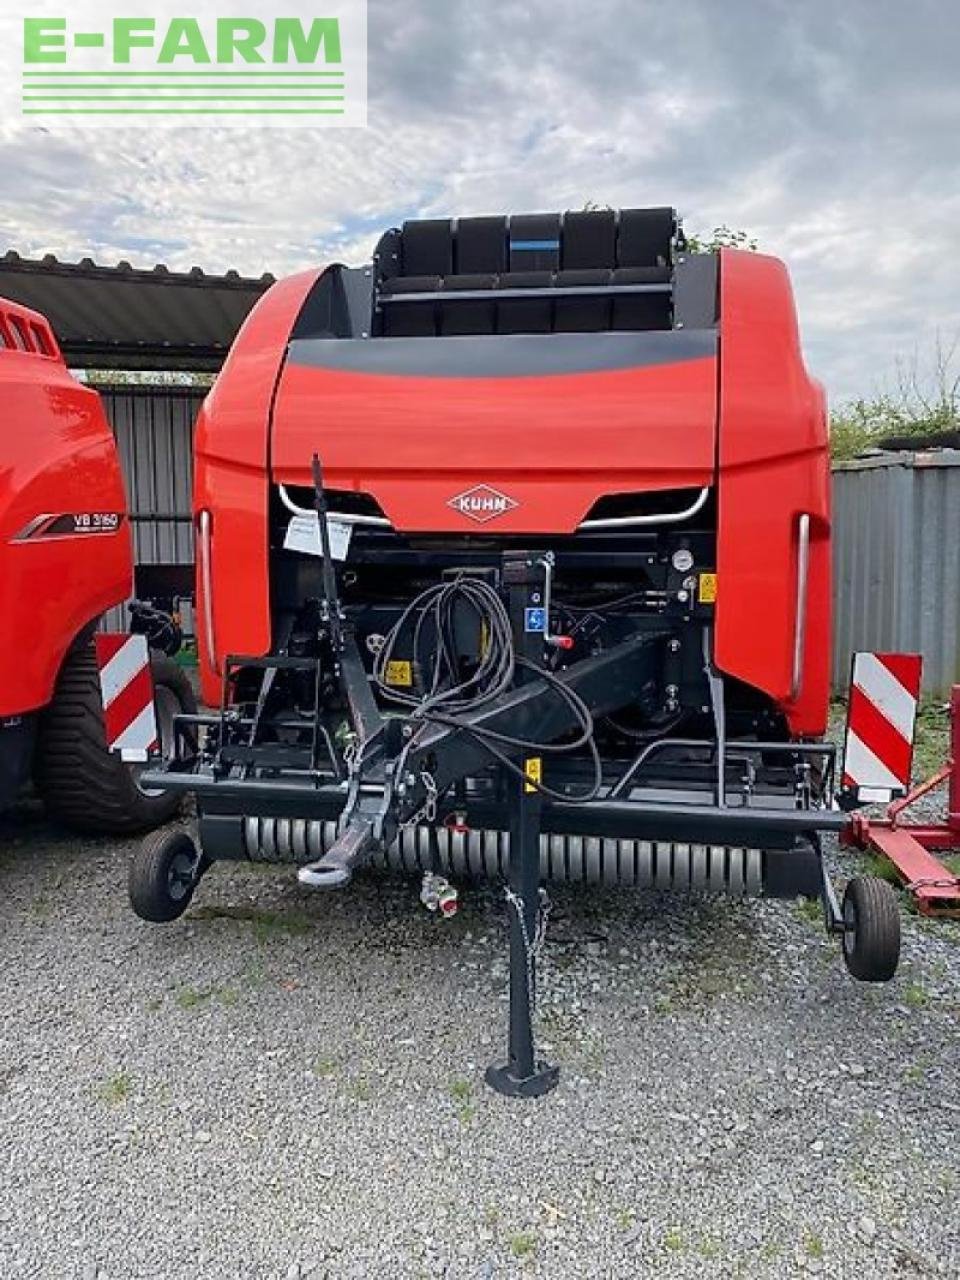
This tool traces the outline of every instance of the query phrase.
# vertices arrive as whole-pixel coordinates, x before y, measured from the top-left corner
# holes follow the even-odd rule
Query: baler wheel
[[[207,865],[192,839],[185,831],[154,832],[144,840],[130,863],[128,885],[131,907],[140,918],[153,923],[168,923],[178,918],[187,908]]]
[[[897,897],[891,885],[877,877],[864,876],[851,879],[844,895],[842,912],[843,916],[842,948],[844,960],[851,975],[860,981],[885,982],[893,978],[898,965],[900,949],[900,921]]]
[[[182,798],[176,793],[144,790],[137,781],[143,766],[130,765],[107,748],[99,677],[92,640],[74,647],[60,669],[53,700],[42,716],[35,771],[36,782],[50,815],[75,830],[100,834],[127,835],[152,830],[178,815]],[[196,701],[186,674],[170,657],[155,650],[150,653],[162,754],[172,749],[172,715],[178,712],[196,713]]]

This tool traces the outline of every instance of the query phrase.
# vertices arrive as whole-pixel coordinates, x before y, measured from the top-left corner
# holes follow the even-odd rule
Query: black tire
[[[75,830],[86,833],[126,835],[152,830],[178,815],[182,800],[178,793],[145,791],[137,782],[142,766],[130,765],[107,749],[99,678],[92,639],[72,648],[61,667],[52,702],[42,715],[34,777],[50,815]],[[166,753],[170,746],[169,716],[176,710],[195,714],[196,700],[185,672],[168,656],[152,650],[151,665],[157,703],[162,750]]]
[[[843,957],[850,974],[861,982],[886,982],[893,978],[897,969],[900,951],[900,917],[897,897],[890,884],[875,877],[854,877],[848,884],[843,901],[844,930],[842,936]]]
[[[161,831],[148,836],[142,843],[130,863],[128,882],[129,899],[134,912],[142,919],[154,923],[168,923],[183,915],[207,866],[190,836],[184,831]]]

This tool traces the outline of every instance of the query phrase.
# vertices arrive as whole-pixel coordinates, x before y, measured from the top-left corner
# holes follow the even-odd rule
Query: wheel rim
[[[154,700],[157,730],[157,737],[160,761],[165,764],[174,758],[175,746],[174,717],[182,712],[181,704],[175,692],[166,685],[156,685],[154,692]],[[156,759],[148,764],[135,764],[131,766],[132,775],[137,788],[144,796],[155,797],[164,794],[162,789],[145,787],[140,783],[140,778],[145,770],[155,766]]]
[[[856,908],[852,899],[848,896],[843,902],[843,927],[842,944],[845,955],[851,955],[855,947],[857,923]]]
[[[195,858],[186,853],[178,853],[171,860],[168,871],[168,891],[171,899],[178,902],[183,900],[193,888],[195,880]]]

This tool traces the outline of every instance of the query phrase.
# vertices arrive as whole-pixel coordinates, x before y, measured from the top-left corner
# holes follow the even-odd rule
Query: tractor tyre
[[[149,831],[178,815],[182,803],[178,793],[144,789],[138,782],[145,766],[123,762],[119,754],[107,749],[99,675],[92,640],[86,640],[69,651],[59,673],[52,702],[42,715],[34,776],[50,816],[76,831],[95,834],[128,835]],[[150,652],[161,755],[168,758],[173,749],[173,715],[196,712],[196,700],[185,672],[170,658],[156,650]]]
[[[885,982],[893,979],[898,966],[900,950],[900,921],[897,897],[890,884],[876,877],[863,876],[850,879],[843,900],[843,924],[842,945],[844,961],[851,975],[860,981]]]

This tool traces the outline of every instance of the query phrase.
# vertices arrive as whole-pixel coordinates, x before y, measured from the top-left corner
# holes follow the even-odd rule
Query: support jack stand
[[[508,903],[510,922],[510,985],[508,1061],[504,1064],[492,1064],[485,1073],[486,1083],[498,1093],[512,1097],[540,1097],[552,1091],[559,1083],[559,1068],[537,1058],[532,1020],[535,1001],[536,942],[540,910],[540,824],[541,798],[533,786],[504,771],[504,781],[510,801],[510,839]],[[509,609],[518,651],[533,655],[538,645],[542,648],[542,635],[527,633],[524,623],[527,608],[543,603],[536,591],[541,578],[533,561],[518,559],[505,566],[504,581],[509,590]],[[526,760],[525,774],[536,779],[540,776],[540,760]]]
[[[532,1019],[535,997],[536,963],[534,942],[540,908],[539,877],[540,797],[523,793],[525,785],[511,775],[509,781],[514,793],[511,808],[510,843],[510,868],[508,898],[510,937],[510,988],[508,1061],[503,1065],[492,1064],[485,1073],[486,1082],[497,1092],[511,1097],[539,1097],[551,1091],[559,1083],[559,1068],[536,1058]]]

